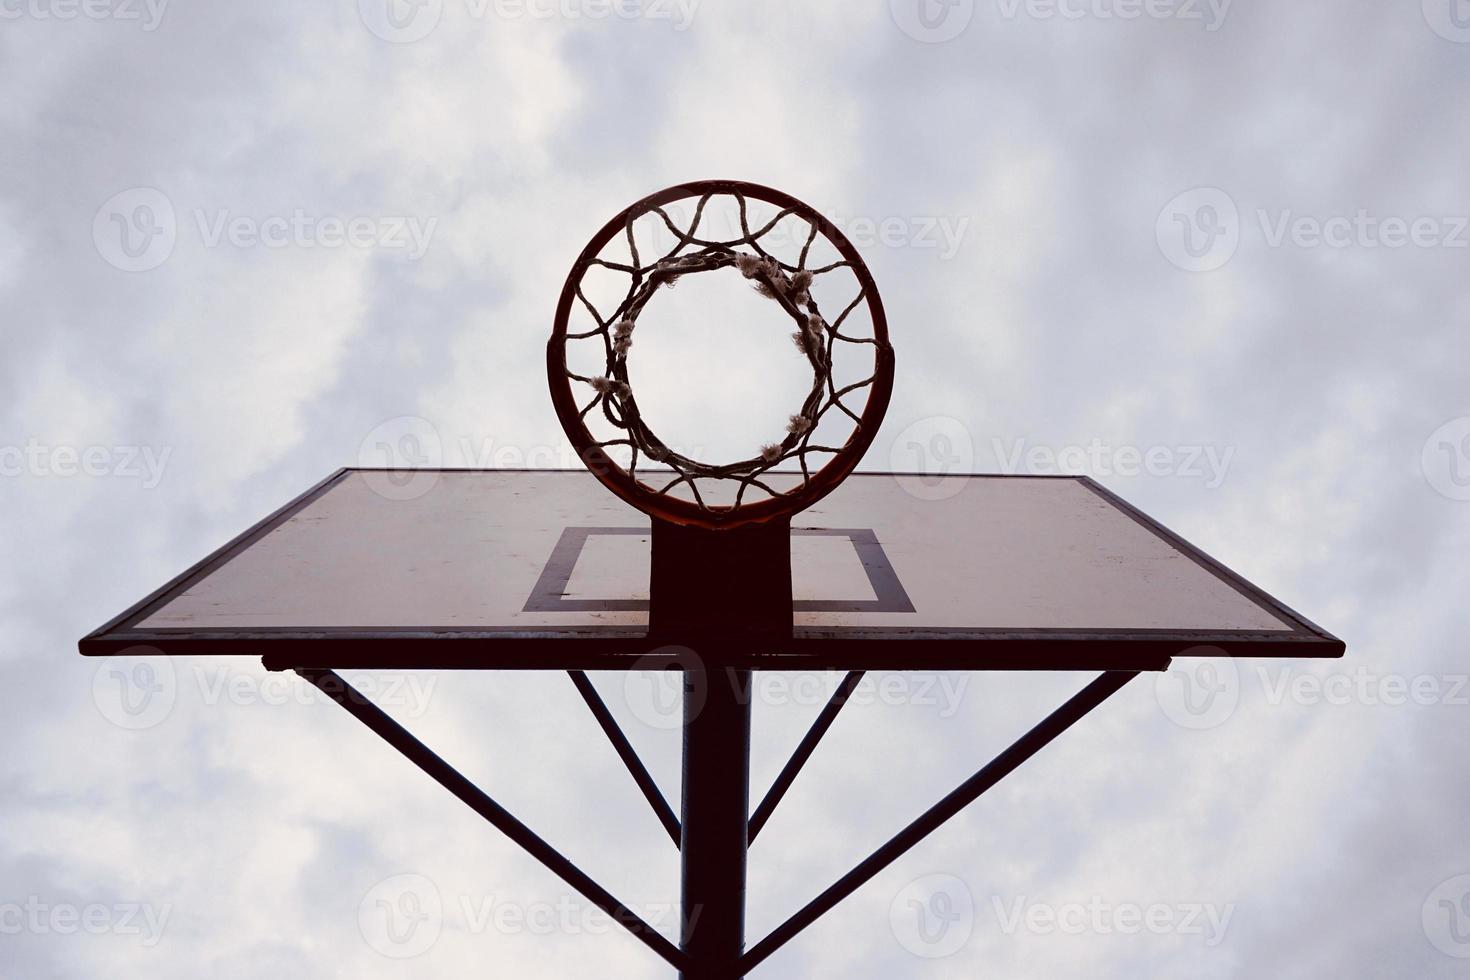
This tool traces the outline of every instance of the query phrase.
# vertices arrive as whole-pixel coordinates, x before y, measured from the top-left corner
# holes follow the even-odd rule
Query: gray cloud
[[[0,769],[0,903],[168,903],[175,911],[161,942],[30,930],[0,937],[0,958],[17,977],[392,976],[403,964],[375,953],[358,920],[365,894],[391,875],[425,875],[448,904],[443,935],[413,968],[451,976],[493,964],[511,976],[664,976],[657,961],[625,935],[478,928],[467,913],[485,902],[554,903],[568,890],[328,704],[211,703],[192,663],[179,662],[178,703],[157,727],[128,732],[109,723],[91,697],[96,664],[75,658],[75,639],[360,451],[384,421],[415,415],[435,426],[451,466],[487,445],[560,449],[564,440],[545,394],[542,351],[565,268],[600,222],[643,194],[679,180],[732,175],[784,188],[846,222],[945,223],[953,248],[865,244],[888,309],[901,371],[891,411],[866,465],[887,470],[902,430],[933,415],[953,416],[972,437],[976,469],[1000,467],[997,446],[1211,447],[1234,452],[1218,488],[1183,474],[1104,477],[1111,487],[1348,640],[1349,660],[1296,669],[1299,675],[1464,675],[1466,511],[1421,471],[1424,444],[1443,423],[1467,415],[1464,268],[1470,249],[1270,244],[1281,218],[1470,216],[1464,91],[1470,47],[1437,35],[1418,5],[1232,4],[1217,31],[1182,19],[1041,18],[985,2],[953,40],[930,44],[909,36],[884,2],[837,9],[781,3],[699,4],[687,31],[660,20],[475,17],[475,5],[447,2],[435,30],[414,44],[381,41],[344,0],[332,6],[168,4],[155,31],[124,20],[38,18],[32,4],[0,29],[0,444],[168,450],[157,487],[125,474],[0,476],[0,521],[11,559],[0,566],[0,710],[10,751]],[[770,976],[1443,976],[1464,970],[1426,936],[1421,907],[1440,882],[1468,872],[1463,705],[1271,703],[1270,680],[1245,663],[1236,713],[1207,732],[1172,725],[1145,678],[760,968]],[[753,942],[1079,685],[1081,678],[979,675],[952,717],[880,704],[848,709],[752,853]],[[675,856],[562,676],[444,677],[413,728],[629,902],[650,906],[677,898]],[[992,902],[1113,902],[1234,905],[1223,943],[1208,948],[1194,935],[1003,932]],[[212,244],[200,225],[223,212],[259,227],[270,218],[438,220],[421,258],[390,247]],[[949,959],[915,958],[889,930],[890,903],[911,881],[934,872],[962,878],[977,901],[976,934]],[[1156,228],[1171,198],[1201,187],[1224,190],[1239,213],[1239,245],[1219,269],[1190,273],[1173,264]],[[156,188],[176,213],[176,242],[156,269],[126,273],[93,233],[103,203],[134,188]],[[758,792],[816,708],[758,711]],[[678,740],[625,721],[668,795],[678,795]],[[731,359],[731,377],[759,379],[753,359]],[[617,678],[597,678],[618,713]]]

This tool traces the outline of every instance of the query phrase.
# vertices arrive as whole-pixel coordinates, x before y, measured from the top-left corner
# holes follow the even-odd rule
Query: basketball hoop
[[[775,190],[729,180],[677,185],[634,204],[607,223],[578,256],[561,294],[547,356],[552,398],[565,431],[596,479],[578,470],[430,470],[419,493],[383,493],[379,476],[405,470],[361,467],[335,473],[80,641],[86,656],[262,654],[266,668],[296,672],[690,980],[738,980],[929,836],[1144,671],[1164,672],[1173,657],[1342,657],[1344,644],[1086,477],[958,474],[852,474],[887,411],[895,365],[881,302],[869,271],[848,239],[813,209]],[[748,850],[869,670],[1096,670],[1103,673],[751,946],[745,940]],[[565,670],[679,853],[682,921],[676,945],[335,672],[344,669]],[[637,401],[628,366],[642,314],[660,287],[706,272],[743,276],[794,324],[796,346],[812,378],[784,433],[745,459],[715,465],[676,451],[651,430]],[[682,766],[677,815],[585,671],[653,669],[683,673]],[[848,673],[753,810],[750,777],[753,670],[843,670]],[[930,505],[918,507],[905,477],[943,484]],[[710,216],[733,206],[732,234],[712,234]],[[800,528],[790,519],[852,477]],[[651,230],[673,247],[640,250],[640,234]],[[627,258],[608,257],[618,236],[626,237]],[[688,223],[674,219],[679,201],[693,202]],[[611,501],[597,481],[645,515]],[[793,549],[795,540],[835,546]]]
[[[589,469],[621,498],[649,515],[676,524],[710,528],[733,528],[788,517],[821,499],[851,473],[874,438],[891,396],[894,363],[882,304],[870,272],[855,248],[830,221],[802,202],[772,189],[737,181],[703,181],[672,187],[643,199],[614,217],[594,236],[574,264],[561,294],[547,356],[551,397],[567,435]],[[670,447],[653,431],[640,409],[627,366],[639,317],[661,287],[674,285],[681,277],[727,269],[737,270],[792,320],[796,347],[812,369],[810,392],[791,414],[785,431],[747,458],[719,464],[697,460]],[[593,268],[628,276],[627,289],[614,310],[603,312],[587,295],[583,283]],[[857,285],[856,295],[829,319],[812,292],[823,277],[848,269]],[[761,243],[792,217],[807,227],[796,261],[784,261]],[[674,236],[674,247],[655,257],[641,256],[634,224],[650,215]],[[729,199],[737,209],[739,233],[713,238],[700,227],[712,200]],[[871,352],[871,371],[854,381],[834,380],[834,354],[840,345]],[[601,374],[579,374],[568,367],[569,343],[601,343]],[[841,256],[831,263],[808,265],[819,235]],[[666,206],[689,198],[696,202],[687,226],[681,224]],[[850,426],[840,444],[825,442],[824,420]],[[751,228],[751,201],[775,207],[775,214]],[[844,330],[860,310],[871,323],[871,336]],[[568,325],[578,305],[591,317],[591,329],[574,330]],[[608,246],[621,236],[626,241],[628,257],[606,258]],[[721,503],[709,484],[722,484],[731,503]],[[867,400],[857,410],[844,400],[865,392]],[[621,447],[626,465],[608,454],[611,447]],[[594,435],[591,422],[606,432]]]

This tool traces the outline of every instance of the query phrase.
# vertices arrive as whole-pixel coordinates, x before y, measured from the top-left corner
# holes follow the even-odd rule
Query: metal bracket
[[[567,671],[570,677],[660,821],[676,847],[681,846],[681,829],[679,820],[657,785],[584,671]]]
[[[740,973],[749,972],[812,923],[963,809],[1126,684],[1139,671],[1108,671],[1089,684],[939,802],[777,928],[743,955],[738,964]]]
[[[810,757],[865,674],[864,670],[849,672],[822,710],[750,818],[748,836],[749,842],[753,842],[759,832],[766,823],[806,762]]]
[[[333,671],[317,669],[297,669],[296,673],[311,683],[373,731],[587,899],[596,905],[674,967],[683,970],[689,966],[689,957],[630,909],[598,884]]]
[[[677,947],[330,669],[297,668],[295,672],[327,695],[587,899],[609,915],[687,978],[734,979],[752,970],[823,915],[1003,779],[1139,674],[1138,670],[1114,670],[1103,673],[951,792],[737,959],[721,955],[743,915],[743,895],[724,895],[730,882],[744,883],[744,847],[736,847],[739,868],[724,874],[722,856],[703,846],[697,850],[711,865],[691,861],[687,817],[682,827],[585,674],[571,670],[570,675],[665,827],[684,847],[685,892],[724,899],[713,903],[735,917],[731,924],[706,923],[716,933],[683,937],[684,950]],[[803,739],[745,828],[743,806],[730,815],[730,826],[742,832],[735,843],[753,841],[864,675],[860,670],[848,674]],[[704,727],[718,749],[730,739],[721,712],[711,712]],[[722,814],[741,791],[700,817],[710,817],[709,834],[724,826]],[[735,754],[748,757],[748,705],[742,710],[737,699],[726,699],[747,722]],[[687,815],[695,803],[686,784],[684,806]],[[686,745],[686,780],[691,747]],[[715,836],[727,844],[722,828]],[[691,873],[699,886],[690,888]]]

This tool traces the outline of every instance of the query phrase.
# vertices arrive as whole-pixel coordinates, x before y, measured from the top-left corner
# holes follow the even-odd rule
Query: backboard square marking
[[[523,612],[588,612],[648,610],[650,604],[647,595],[595,596],[599,582],[628,578],[630,571],[638,572],[637,581],[647,582],[649,530],[631,527],[576,527],[565,527],[525,604]],[[851,597],[793,598],[794,612],[844,612],[911,613],[916,610],[872,529],[793,528],[793,555],[801,551],[830,560],[800,564],[804,570],[831,566],[840,581],[860,593]],[[795,538],[844,538],[850,543],[855,566],[844,567],[842,559],[829,563],[835,552],[825,546],[801,547]],[[641,547],[605,547],[588,543],[599,537],[638,537]],[[611,575],[615,559],[631,560],[641,554],[640,568],[625,565]]]

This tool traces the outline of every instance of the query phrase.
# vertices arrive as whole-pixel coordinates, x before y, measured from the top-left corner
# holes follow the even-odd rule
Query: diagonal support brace
[[[426,746],[332,670],[298,668],[296,673],[315,686],[373,731],[587,899],[605,912],[670,964],[681,970],[687,966],[687,956],[634,912],[608,892]]]
[[[1103,673],[943,799],[769,934],[741,957],[738,966],[741,973],[749,972],[816,920],[992,787],[1135,677],[1139,671],[1118,670]]]
[[[615,719],[585,673],[572,669],[568,674],[614,748],[677,848],[681,843],[681,829],[679,820]]]
[[[810,757],[865,674],[861,669],[849,672],[822,710],[754,812],[749,823],[748,842],[753,842]]]

